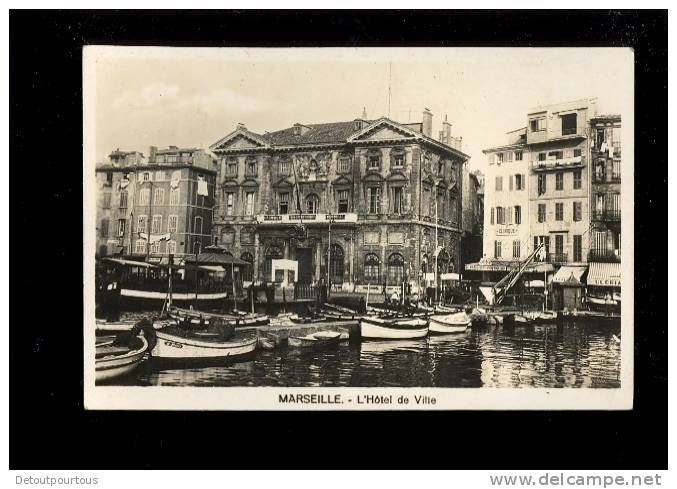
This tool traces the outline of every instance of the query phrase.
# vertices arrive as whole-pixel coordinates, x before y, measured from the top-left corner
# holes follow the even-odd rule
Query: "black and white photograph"
[[[27,10],[40,2],[29,1],[0,20],[9,40],[8,139],[0,196],[12,201],[12,247],[2,240],[3,268],[7,394],[7,481],[17,487],[274,487],[278,489],[457,487],[615,487],[669,486],[667,362],[671,275],[662,243],[673,236],[664,196],[668,183],[668,10],[589,10],[593,5],[487,5],[449,6],[423,1],[412,11],[396,2],[373,11],[374,2],[295,6],[208,6],[145,2],[108,4],[112,10]]]
[[[632,336],[632,289],[622,287],[622,277],[632,276],[632,243],[622,241],[622,228],[632,233],[631,199],[622,199],[624,183],[632,184],[633,54],[630,49],[414,49],[262,49],[87,46],[84,53],[86,135],[86,255],[93,265],[85,269],[86,292],[91,292],[94,316],[85,323],[92,406],[104,409],[114,386],[118,402],[136,404],[149,394],[155,408],[172,408],[177,387],[199,388],[191,402],[217,388],[247,387],[233,394],[233,401],[284,409],[310,403],[333,409],[453,408],[462,395],[479,404],[505,389],[518,390],[505,407],[528,406],[622,408],[631,407],[632,359],[622,354]],[[256,388],[340,388],[327,391],[280,390],[277,396]],[[396,388],[427,388],[398,399]],[[558,77],[553,72],[575,72],[586,76]],[[580,388],[591,391],[581,401]]]

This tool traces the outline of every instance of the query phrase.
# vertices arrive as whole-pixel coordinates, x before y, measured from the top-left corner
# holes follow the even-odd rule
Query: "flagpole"
[[[439,245],[438,236],[438,221],[437,188],[437,182],[435,182],[435,185],[433,197],[435,202],[435,246],[434,250],[435,256],[435,295],[436,303],[439,299],[438,284],[438,249]]]

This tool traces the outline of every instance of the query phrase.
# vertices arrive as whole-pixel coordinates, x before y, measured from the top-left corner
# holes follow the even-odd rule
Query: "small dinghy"
[[[292,314],[289,318],[293,323],[298,324],[310,324],[321,323],[326,321],[326,317],[322,315],[310,316],[308,317],[300,316],[297,314]]]
[[[449,333],[464,332],[471,326],[471,319],[464,311],[441,315],[434,315],[430,316],[429,332],[433,333],[444,334]]]
[[[249,354],[255,351],[258,340],[257,335],[249,335],[239,336],[235,334],[222,334],[214,330],[197,331],[183,329],[177,326],[170,326],[156,332],[157,338],[157,344],[152,353],[153,357],[159,359],[184,359],[188,360],[209,359],[221,359],[237,357]],[[216,321],[212,321],[212,327],[217,326]]]
[[[154,332],[150,321],[145,320],[135,324],[129,332],[122,332],[115,336],[104,338],[97,338],[95,350],[95,369],[97,382],[105,381],[123,376],[130,373],[138,367],[147,352],[153,349],[155,342],[154,334],[148,334],[148,330]]]
[[[371,317],[363,317],[360,322],[362,339],[406,339],[421,338],[427,336],[428,332],[428,319],[419,317],[407,318]]]
[[[183,322],[190,321],[191,324],[208,326],[213,319],[217,319],[233,326],[256,326],[269,324],[269,319],[267,315],[261,314],[255,314],[240,312],[234,312],[230,314],[222,314],[174,307],[170,307],[167,311],[168,316],[177,321]]]
[[[288,346],[294,348],[312,348],[316,349],[336,347],[338,346],[341,339],[341,333],[336,331],[324,331],[309,334],[304,336],[289,336],[288,341]]]

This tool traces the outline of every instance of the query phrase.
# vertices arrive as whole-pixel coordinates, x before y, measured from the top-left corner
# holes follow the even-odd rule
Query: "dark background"
[[[106,11],[10,11],[10,175],[12,203],[10,272],[12,276],[10,325],[10,469],[201,468],[368,468],[583,469],[667,469],[667,328],[664,248],[656,246],[666,226],[667,148],[667,11],[480,11],[294,12],[214,11],[198,12]],[[94,44],[211,46],[633,46],[636,55],[635,170],[635,409],[621,412],[393,412],[363,413],[154,412],[87,412],[83,410],[82,363],[82,148],[81,45]],[[553,73],[554,77],[586,77],[586,73]],[[571,395],[586,396],[584,389]]]

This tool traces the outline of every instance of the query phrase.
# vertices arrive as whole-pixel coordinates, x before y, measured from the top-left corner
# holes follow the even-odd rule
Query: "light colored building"
[[[581,308],[583,297],[583,276],[587,269],[591,216],[590,124],[596,110],[596,102],[586,99],[531,109],[526,116],[526,126],[508,133],[506,144],[484,150],[488,158],[485,189],[484,247],[482,260],[465,268],[469,270],[482,271],[484,280],[498,280],[543,244],[545,253],[537,258],[528,268],[524,277],[533,284],[550,287],[554,293],[555,307]]]
[[[526,142],[526,128],[508,133],[508,144],[484,150],[488,157],[488,164],[485,178],[483,258],[498,261],[509,261],[525,259],[531,251],[530,244],[529,186],[530,156]]]

